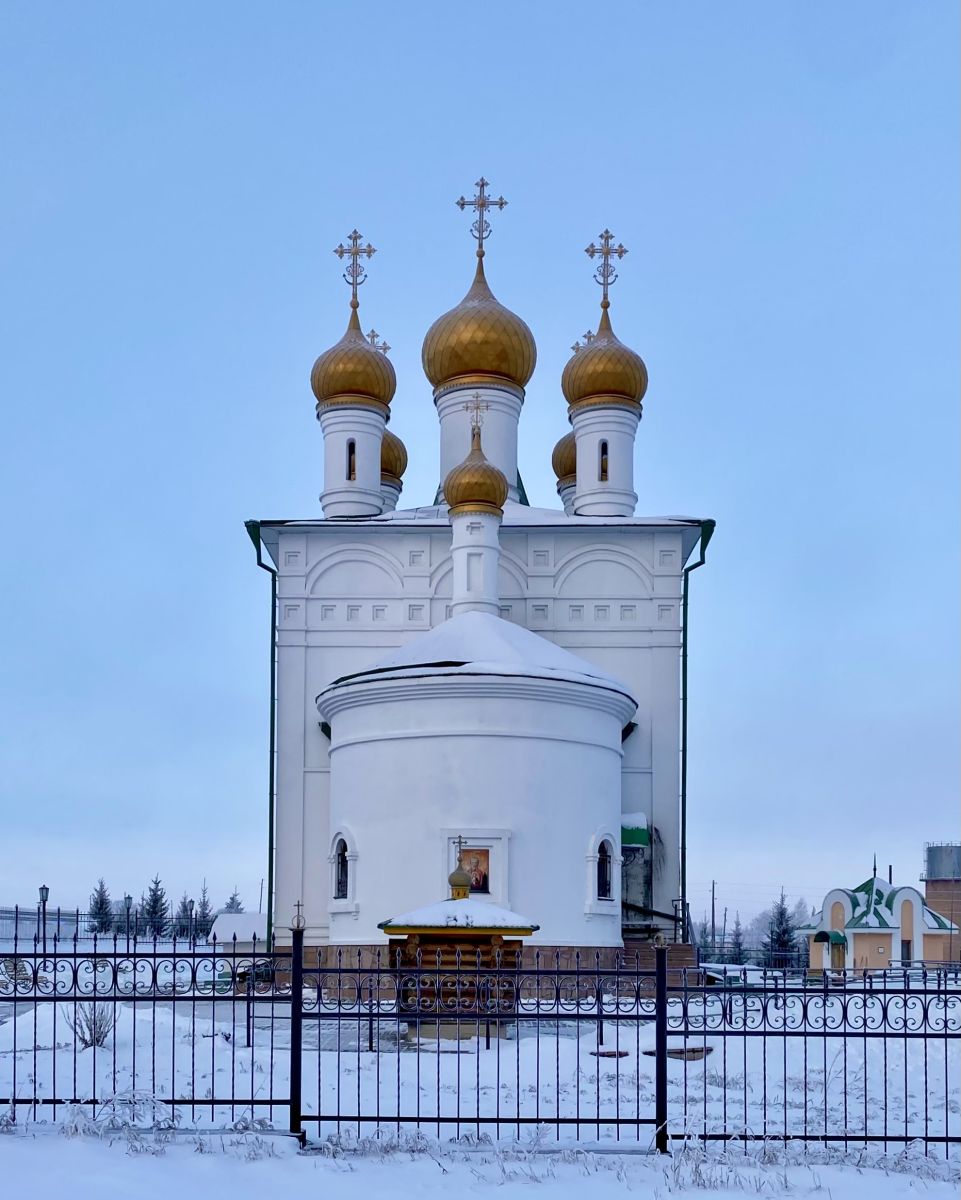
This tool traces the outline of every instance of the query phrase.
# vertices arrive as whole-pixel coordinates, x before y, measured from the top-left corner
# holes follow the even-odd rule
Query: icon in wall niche
[[[476,848],[464,847],[462,861],[471,881],[470,888],[471,894],[489,894],[490,890],[489,881],[489,868],[490,852],[489,848]]]

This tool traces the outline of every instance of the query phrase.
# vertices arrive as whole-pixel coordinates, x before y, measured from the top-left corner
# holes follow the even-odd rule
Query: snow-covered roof
[[[583,528],[675,530],[681,534],[682,559],[686,560],[701,535],[703,523],[701,518],[680,515],[648,516],[602,516],[582,517],[566,514],[560,509],[533,507],[509,500],[505,505],[502,525],[505,529],[546,528],[552,527],[559,530]],[[300,519],[262,519],[247,524],[252,537],[259,538],[273,562],[279,566],[279,535],[284,532],[302,531],[307,532],[364,528],[368,530],[390,530],[405,527],[415,527],[421,530],[449,528],[449,513],[446,505],[433,505],[391,511],[370,517],[326,518],[319,516]]]
[[[701,518],[677,515],[665,516],[637,516],[581,517],[565,514],[563,510],[535,507],[509,500],[504,505],[503,525],[529,526],[534,525],[582,525],[592,527],[601,525],[670,527],[700,526]],[[449,526],[449,511],[446,503],[396,510],[367,517],[329,518],[322,517],[283,521],[262,520],[261,526],[286,525],[325,525],[348,524],[352,526],[365,525],[432,523]]]
[[[239,942],[251,942],[255,938],[260,942],[266,942],[267,932],[267,916],[262,913],[241,913],[223,912],[216,915],[207,939],[208,943],[230,944],[235,938]]]
[[[533,932],[540,927],[520,914],[493,904],[470,897],[463,899],[451,899],[435,903],[391,918],[379,924],[379,928],[387,932],[402,932],[412,928],[425,929],[490,929]]]
[[[337,679],[332,686],[377,677],[407,678],[441,674],[486,674],[552,678],[601,686],[632,698],[628,686],[588,662],[525,628],[496,616],[480,612],[467,612],[456,615],[417,637],[365,670]]]
[[[850,901],[851,915],[843,928],[853,930],[896,930],[900,928],[900,909],[895,913],[895,903],[899,892],[907,892],[912,900],[920,901],[923,927],[927,930],[950,932],[956,930],[957,926],[927,906],[915,888],[890,884],[874,875],[852,889],[838,889]],[[820,930],[823,922],[823,910],[814,916],[809,924],[798,927],[802,931]]]
[[[621,814],[621,823],[622,827],[644,829],[648,828],[648,819],[646,813],[638,811]]]

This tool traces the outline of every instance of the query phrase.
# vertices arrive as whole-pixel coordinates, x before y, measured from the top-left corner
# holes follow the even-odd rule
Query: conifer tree
[[[243,904],[239,896],[236,886],[227,901],[223,911],[227,913],[240,913],[244,912]]]
[[[205,879],[201,887],[200,897],[195,909],[194,920],[195,935],[198,939],[205,938],[209,935],[213,921],[213,915]]]
[[[786,902],[785,894],[782,888],[780,896],[772,908],[770,925],[768,935],[761,941],[767,965],[774,967],[784,967],[792,965],[797,950],[794,923]]]
[[[745,954],[745,948],[743,932],[738,911],[736,914],[735,921],[729,946],[728,957],[730,962],[734,964],[743,965]]]
[[[175,937],[180,938],[189,937],[191,932],[192,917],[189,899],[185,890],[173,917],[173,932]]]
[[[709,960],[711,955],[711,942],[706,914],[700,923],[698,928],[697,935],[698,955],[699,961],[704,960]]]
[[[103,878],[101,877],[89,900],[89,909],[88,914],[90,931],[97,934],[102,934],[112,932],[114,920],[109,893]]]
[[[164,937],[168,931],[170,908],[159,875],[152,880],[146,896],[141,898],[140,915],[141,926],[147,934],[156,938]]]

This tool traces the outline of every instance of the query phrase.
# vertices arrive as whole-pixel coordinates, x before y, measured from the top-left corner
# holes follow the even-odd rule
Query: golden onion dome
[[[388,407],[396,389],[396,377],[393,365],[383,352],[372,345],[362,332],[358,316],[356,300],[352,300],[350,321],[343,337],[333,346],[318,357],[311,371],[311,387],[319,406],[330,404],[363,404]]]
[[[381,446],[381,477],[400,483],[408,464],[408,457],[406,448],[400,438],[389,430],[384,430]]]
[[[530,329],[522,319],[497,301],[487,283],[483,266],[483,251],[479,251],[476,273],[472,286],[460,304],[437,319],[428,331],[423,344],[422,355],[423,369],[435,389],[460,377],[492,377],[506,380],[520,387],[525,387],[534,371],[536,360],[536,345]]]
[[[472,430],[472,443],[470,452],[463,462],[451,469],[444,482],[443,492],[451,513],[483,512],[501,515],[509,491],[507,479],[502,471],[488,461],[481,448],[480,428],[475,425]]]
[[[469,874],[464,868],[459,858],[457,865],[447,878],[451,891],[451,899],[465,899],[469,897],[471,885],[471,878]]]
[[[640,355],[623,344],[613,332],[608,312],[607,301],[603,301],[601,318],[596,335],[590,343],[577,351],[564,368],[561,383],[563,393],[570,406],[617,402],[640,408],[648,383],[647,369]]]
[[[574,432],[570,431],[557,442],[552,455],[552,466],[559,483],[569,480],[573,482],[576,477],[576,444]]]

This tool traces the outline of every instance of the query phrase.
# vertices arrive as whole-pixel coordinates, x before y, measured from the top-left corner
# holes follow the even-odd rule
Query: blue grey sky
[[[510,202],[489,243],[488,276],[497,295],[530,323],[539,347],[521,426],[521,468],[532,503],[557,504],[549,452],[567,424],[558,381],[572,342],[596,320],[598,295],[583,248],[607,224],[630,249],[612,297],[615,329],[645,357],[652,378],[637,444],[639,512],[716,517],[708,565],[691,580],[691,899],[697,917],[716,877],[720,904],[750,916],[782,886],[809,899],[868,875],[873,854],[903,882],[916,882],[924,841],[958,835],[958,8],[946,0],[828,3],[411,3],[5,3],[0,9],[0,132],[5,170],[0,196],[4,556],[0,903],[34,902],[39,882],[51,885],[51,903],[82,904],[100,874],[118,897],[159,872],[172,892],[196,894],[205,876],[218,902],[236,885],[252,908],[265,870],[268,578],[256,569],[244,518],[319,516],[321,440],[307,379],[313,358],[343,332],[348,295],[330,251],[355,225],[377,246],[360,313],[389,340],[399,381],[392,425],[412,451],[404,500],[428,502],[437,482],[438,426],[419,356],[424,331],[467,290],[474,247],[453,201],[483,173]]]

